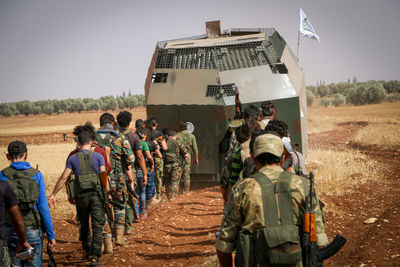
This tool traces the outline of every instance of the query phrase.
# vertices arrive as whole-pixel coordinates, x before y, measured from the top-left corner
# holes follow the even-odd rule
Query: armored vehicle
[[[192,167],[192,181],[218,182],[222,168],[224,155],[218,154],[218,144],[229,126],[229,121],[234,114],[235,102],[235,90],[239,90],[242,107],[252,103],[259,107],[263,101],[270,100],[276,105],[276,117],[288,122],[292,143],[299,143],[299,150],[306,156],[308,143],[307,134],[307,113],[304,73],[297,63],[297,59],[280,34],[274,28],[238,28],[220,31],[220,21],[206,22],[207,34],[179,39],[158,42],[150,65],[145,85],[146,108],[148,117],[156,117],[160,123],[160,128],[170,128],[179,131],[179,121],[190,122],[194,125],[194,133],[198,143],[200,165]]]

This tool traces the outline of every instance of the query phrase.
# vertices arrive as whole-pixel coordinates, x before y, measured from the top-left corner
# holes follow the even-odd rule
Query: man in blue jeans
[[[32,168],[30,164],[26,161],[28,154],[26,144],[20,141],[14,141],[9,144],[8,149],[7,159],[11,161],[11,165],[0,172],[0,180],[9,182],[10,185],[17,194],[19,201],[19,207],[23,216],[26,227],[26,235],[28,243],[34,247],[36,254],[29,262],[19,260],[16,256],[16,250],[19,242],[17,234],[13,228],[11,218],[7,214],[5,220],[5,235],[7,242],[11,262],[11,266],[42,266],[43,237],[42,226],[46,234],[49,248],[54,251],[56,241],[51,216],[47,202],[44,179],[42,173],[36,169]],[[22,191],[27,191],[31,194],[23,194]]]

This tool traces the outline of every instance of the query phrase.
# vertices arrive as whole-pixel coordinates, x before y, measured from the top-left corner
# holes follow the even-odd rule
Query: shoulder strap
[[[277,181],[273,184],[271,180],[267,176],[260,171],[252,176],[261,186],[263,202],[265,223],[267,227],[276,226],[281,222],[282,225],[293,225],[293,212],[291,200],[290,187],[290,182],[293,174],[288,172],[282,172],[279,177]],[[266,211],[270,211],[274,210],[277,212],[264,212]]]
[[[91,156],[93,153],[94,152],[90,150],[85,154],[81,151],[80,151],[77,153],[79,160],[81,175],[91,173],[93,173],[91,161]]]
[[[293,211],[291,199],[290,186],[290,182],[293,175],[294,174],[289,172],[284,171],[280,175],[277,182],[275,183],[274,190],[278,197],[280,218],[283,225],[292,225],[294,224],[293,217],[294,216]]]
[[[268,226],[274,226],[278,225],[278,219],[279,221],[278,213],[276,212],[265,212],[268,210],[273,210],[277,211],[277,204],[275,199],[274,188],[272,182],[266,175],[261,172],[259,172],[251,176],[261,185],[263,203],[264,213],[265,225]]]
[[[39,170],[32,168],[32,167],[28,169],[22,170],[16,170],[10,166],[2,170],[2,172],[8,179],[12,179],[16,178],[13,176],[21,172],[23,172],[28,176],[32,177],[38,173],[39,171]]]

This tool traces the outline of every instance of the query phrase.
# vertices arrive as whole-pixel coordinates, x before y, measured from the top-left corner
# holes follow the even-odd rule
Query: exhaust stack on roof
[[[217,21],[210,21],[206,22],[206,30],[207,38],[217,38],[221,36],[220,20]]]

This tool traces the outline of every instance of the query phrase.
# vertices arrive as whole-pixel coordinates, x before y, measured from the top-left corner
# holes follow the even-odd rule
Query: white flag
[[[303,35],[304,36],[310,39],[315,39],[319,41],[319,37],[316,33],[313,27],[305,14],[301,8],[300,9],[300,23],[299,30]]]

